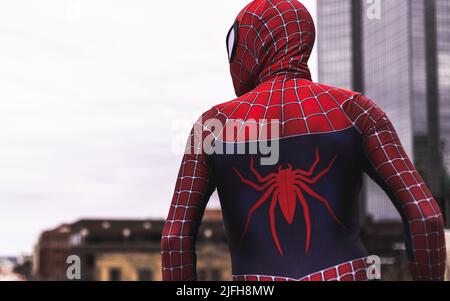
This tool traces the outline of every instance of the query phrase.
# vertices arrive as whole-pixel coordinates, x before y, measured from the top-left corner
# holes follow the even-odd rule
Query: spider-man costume
[[[203,131],[192,130],[188,147],[189,152],[184,156],[162,239],[162,271],[164,280],[196,280],[195,242],[199,226],[208,200],[214,190],[218,190],[231,253],[234,280],[368,280],[368,254],[361,241],[358,203],[363,173],[366,173],[384,189],[402,216],[405,228],[405,240],[412,276],[417,280],[443,280],[446,258],[443,219],[439,208],[422,179],[407,156],[389,119],[372,101],[357,93],[312,82],[307,64],[315,39],[315,28],[311,16],[302,4],[294,0],[254,0],[240,13],[227,38],[231,71],[237,99],[214,107],[205,113],[197,123]],[[279,141],[279,162],[275,165],[262,165],[259,159],[264,155],[242,155],[198,152],[207,134],[216,133],[207,122],[214,119],[226,124],[232,120],[255,121],[262,128],[269,123],[279,124],[279,133],[267,133],[266,140]],[[247,137],[239,134],[230,141],[227,135],[215,135],[217,143],[229,146],[251,143]]]

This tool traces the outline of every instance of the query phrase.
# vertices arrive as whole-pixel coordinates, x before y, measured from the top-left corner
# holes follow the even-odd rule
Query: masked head
[[[227,37],[227,45],[230,64],[230,68],[236,95],[240,96],[252,90],[260,84],[281,73],[293,73],[300,77],[310,80],[311,76],[308,67],[308,62],[315,40],[315,28],[313,20],[306,8],[299,2],[295,0],[254,0],[243,9],[238,16]]]

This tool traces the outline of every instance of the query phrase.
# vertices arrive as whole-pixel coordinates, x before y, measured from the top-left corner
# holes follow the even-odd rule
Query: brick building
[[[68,267],[66,260],[69,255],[77,255],[81,261],[81,279],[88,281],[101,280],[99,281],[113,280],[136,281],[161,280],[161,269],[160,242],[163,220],[88,220],[84,219],[74,223],[60,226],[55,229],[42,233],[36,246],[34,262],[34,272],[37,279],[46,280],[66,280],[66,271]],[[198,267],[200,280],[231,280],[231,267],[225,233],[223,227],[220,211],[207,211],[199,233],[197,247],[199,262]]]

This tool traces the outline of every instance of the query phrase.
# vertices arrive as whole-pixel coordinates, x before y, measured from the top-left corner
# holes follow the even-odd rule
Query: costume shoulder
[[[329,96],[340,105],[343,105],[351,100],[357,99],[361,94],[361,93],[341,88],[317,83],[311,83],[311,88],[315,93],[317,95],[325,95],[325,94]]]

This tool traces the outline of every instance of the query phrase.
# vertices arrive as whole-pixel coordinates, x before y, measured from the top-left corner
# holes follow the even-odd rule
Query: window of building
[[[111,268],[109,271],[109,280],[112,281],[121,281],[121,270],[118,268]]]
[[[95,259],[93,254],[87,254],[86,257],[86,264],[88,268],[92,268],[93,267],[95,263]]]
[[[138,272],[138,280],[141,281],[152,281],[153,279],[153,272],[149,269],[140,269]]]
[[[213,269],[211,273],[211,280],[214,281],[218,281],[222,280],[221,277],[221,271],[218,269]]]
[[[198,276],[198,280],[201,281],[206,281],[207,279],[207,274],[206,270],[202,269],[200,271],[199,269]]]

